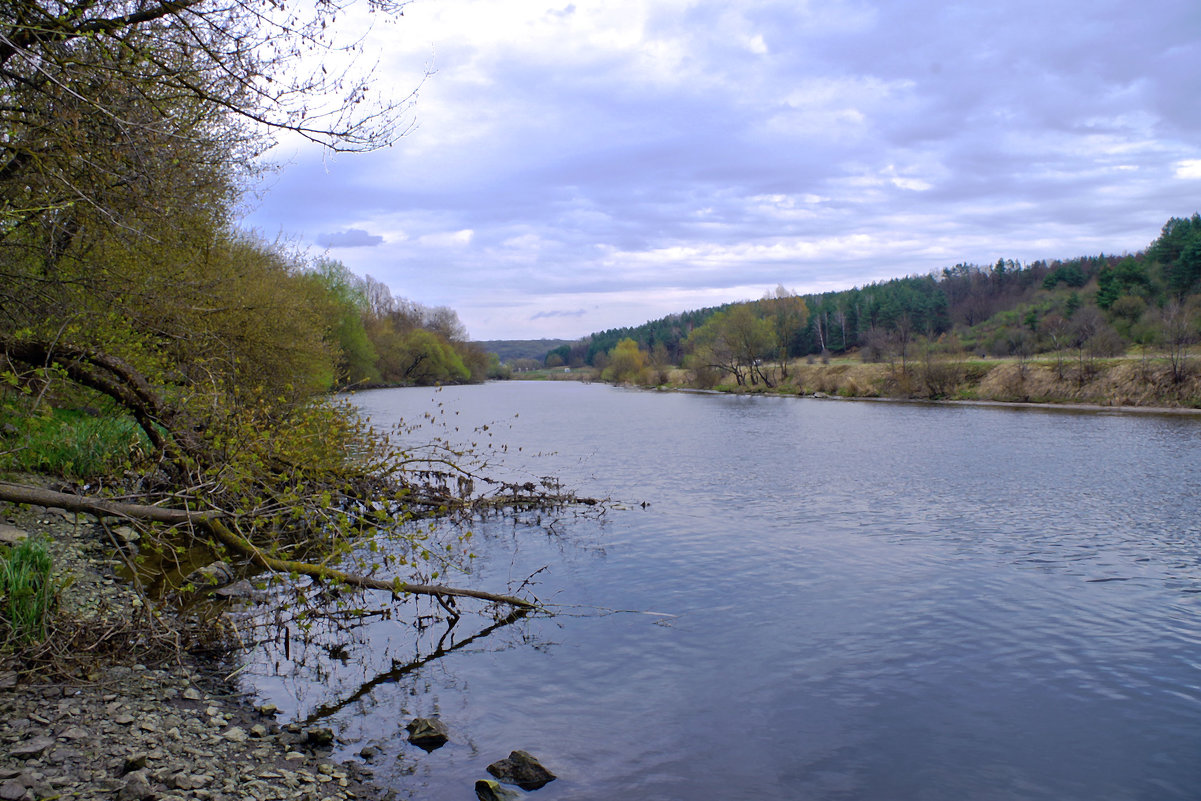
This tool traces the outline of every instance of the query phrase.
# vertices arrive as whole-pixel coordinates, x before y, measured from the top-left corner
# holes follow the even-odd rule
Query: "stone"
[[[132,526],[119,526],[111,530],[114,535],[125,544],[135,543],[140,539],[140,535]]]
[[[0,801],[19,801],[25,797],[27,792],[26,785],[15,779],[11,779],[0,785]]]
[[[0,544],[12,546],[28,539],[28,533],[22,529],[6,524],[0,524]]]
[[[216,589],[213,594],[221,598],[234,599],[247,599],[252,598],[257,594],[257,590],[250,581],[243,579],[226,586]]]
[[[40,756],[49,748],[55,744],[55,740],[49,737],[43,736],[37,736],[13,746],[9,751],[9,755],[18,759],[32,759]]]
[[[253,724],[250,729],[250,736],[256,738],[265,738],[268,734],[268,729],[262,724]]]
[[[135,718],[127,713],[123,713],[114,717],[112,722],[122,725],[131,725],[135,720]]]
[[[478,780],[475,784],[475,792],[479,801],[511,801],[519,796],[517,792],[501,786],[497,781],[491,780]]]
[[[219,561],[198,569],[189,574],[184,581],[194,584],[198,589],[206,589],[229,585],[234,582],[236,577],[233,569],[227,562]]]
[[[136,771],[129,774],[117,795],[118,801],[143,801],[155,797],[155,792],[145,773],[141,771]]]
[[[71,726],[59,735],[62,738],[73,740],[89,739],[92,735],[86,730],[78,726]]]
[[[487,767],[487,771],[502,782],[516,785],[527,791],[535,790],[554,780],[556,776],[547,769],[534,757],[527,752],[520,750],[515,750],[505,759],[492,763]]]
[[[224,733],[223,736],[226,740],[237,743],[245,742],[248,738],[247,732],[239,727],[233,727]]]
[[[193,788],[191,777],[187,773],[181,772],[170,777],[167,782],[168,786],[174,789],[189,790]]]
[[[437,718],[417,718],[407,724],[406,729],[409,733],[409,742],[429,752],[441,747],[449,740],[448,730],[443,722]]]
[[[126,757],[120,774],[124,775],[145,768],[149,757],[147,753],[143,752],[139,752]]]
[[[195,701],[199,701],[203,699],[203,697],[199,690],[193,687],[188,687],[183,691],[182,696],[185,699]]]
[[[306,735],[306,739],[309,744],[320,747],[332,745],[334,741],[334,734],[331,728],[325,727],[315,727],[307,730]]]

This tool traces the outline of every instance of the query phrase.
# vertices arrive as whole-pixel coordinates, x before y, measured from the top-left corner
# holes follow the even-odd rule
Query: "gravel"
[[[357,762],[335,763],[328,759],[334,743],[320,730],[309,731],[295,724],[280,726],[270,708],[255,708],[222,681],[216,664],[183,652],[166,665],[133,664],[136,654],[117,655],[87,667],[86,674],[67,680],[50,680],[0,667],[0,801],[31,801],[56,798],[180,801],[185,799],[278,801],[291,800],[392,799],[395,793],[371,785],[371,771]],[[11,537],[14,530],[47,538],[59,576],[70,580],[59,601],[62,615],[102,627],[137,614],[144,601],[113,572],[122,559],[94,519],[37,507],[0,506],[0,523]]]

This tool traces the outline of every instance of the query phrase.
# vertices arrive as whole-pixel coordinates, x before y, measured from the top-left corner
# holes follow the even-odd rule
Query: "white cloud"
[[[1175,165],[1174,173],[1176,178],[1183,179],[1201,179],[1201,159],[1188,159],[1179,161]]]
[[[451,232],[440,232],[422,235],[416,239],[417,244],[427,247],[438,248],[461,248],[471,244],[475,232],[469,228]]]
[[[762,35],[757,34],[753,36],[743,38],[743,43],[747,50],[758,55],[764,55],[768,53],[769,49]]]
[[[400,294],[430,305],[451,304],[476,337],[575,336],[688,308],[754,297],[778,283],[805,291],[835,289],[968,261],[1051,258],[1141,249],[1168,218],[1197,211],[1185,180],[1201,180],[1201,116],[1185,66],[1194,50],[1194,0],[1164,0],[1153,15],[1130,3],[947,4],[941,0],[788,2],[737,0],[551,0],[545,4],[465,0],[413,0],[396,24],[376,27],[367,46],[381,56],[382,82],[408,94],[432,60],[436,72],[423,86],[416,111],[420,128],[389,151],[324,160],[305,149],[276,177],[261,210],[247,222],[260,230],[343,245],[382,235],[383,243],[338,252],[349,268],[385,280]],[[1119,44],[1127,50],[1162,55],[1139,59],[1103,58]]]
[[[321,234],[315,239],[318,245],[329,248],[375,247],[384,242],[384,237],[371,234],[365,230],[357,228],[350,228],[345,231]]]

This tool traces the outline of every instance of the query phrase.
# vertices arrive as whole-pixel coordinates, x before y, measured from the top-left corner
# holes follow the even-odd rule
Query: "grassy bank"
[[[86,410],[68,409],[49,409],[35,414],[9,408],[0,410],[0,471],[57,475],[69,479],[82,479],[118,473],[130,463],[138,460],[149,448],[146,439],[132,418],[117,414],[102,414]]]
[[[744,385],[700,380],[695,372],[677,367],[653,371],[654,386],[672,389],[701,389],[748,394],[820,395],[850,398],[884,398],[942,400],[974,400],[1019,403],[1079,404],[1107,407],[1114,406],[1201,409],[1201,369],[1173,367],[1168,359],[1135,355],[1108,359],[1089,359],[1067,354],[1036,359],[951,358],[870,363],[851,357],[790,364],[785,375],[776,366],[769,373],[773,384]],[[515,380],[600,380],[596,370],[586,368],[567,371],[559,368],[515,374]]]

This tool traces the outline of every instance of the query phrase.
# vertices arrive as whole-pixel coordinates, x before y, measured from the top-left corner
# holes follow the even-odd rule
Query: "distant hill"
[[[870,360],[896,356],[904,361],[919,338],[929,344],[988,356],[1023,356],[1074,349],[1080,354],[1113,355],[1135,346],[1174,344],[1181,354],[1201,339],[1201,213],[1168,220],[1159,236],[1141,252],[1027,262],[1000,259],[993,265],[957,264],[929,274],[908,276],[848,289],[801,296],[805,311],[802,324],[791,328],[784,342],[777,340],[771,346],[791,358],[858,351]],[[595,366],[597,357],[611,353],[622,339],[632,339],[644,352],[660,351],[667,363],[681,364],[689,335],[719,314],[740,306],[749,307],[755,317],[775,321],[778,311],[771,298],[677,313],[635,326],[598,331],[577,342],[565,362],[578,361]]]
[[[496,354],[502,363],[510,362],[516,359],[534,359],[541,362],[549,351],[564,345],[570,345],[574,340],[550,339],[539,339],[535,340],[498,340],[478,341],[473,343],[488,352]]]

